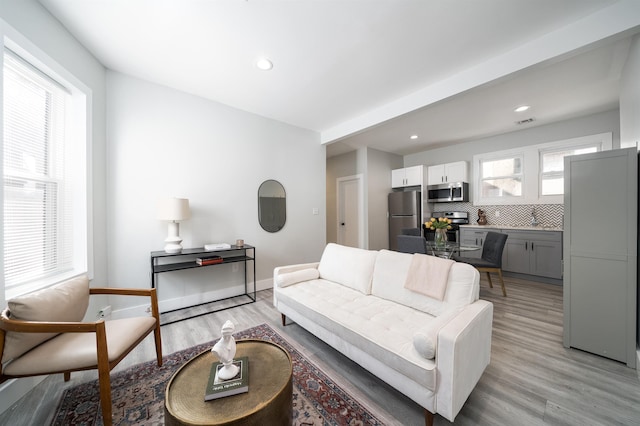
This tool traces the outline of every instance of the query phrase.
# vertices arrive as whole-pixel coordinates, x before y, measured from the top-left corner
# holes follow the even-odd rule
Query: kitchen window
[[[481,196],[484,198],[493,198],[497,197],[504,198],[518,197],[522,196],[523,169],[522,166],[523,160],[521,155],[494,159],[487,159],[480,162],[482,180],[481,183]]]
[[[73,88],[49,76],[47,68],[37,67],[20,55],[5,47],[3,57],[2,77],[3,83],[2,141],[3,169],[3,242],[4,286],[6,298],[52,284],[87,271],[86,131],[83,137],[82,131],[86,117],[86,99]]]
[[[475,205],[532,204],[562,204],[564,188],[564,156],[574,155],[612,149],[612,133],[604,133],[542,144],[527,146],[515,149],[475,155],[473,159],[473,169],[474,183],[473,200]]]
[[[540,150],[540,195],[544,196],[559,195],[564,195],[564,157],[574,155],[597,152],[601,149],[601,144],[595,142],[595,144],[581,147],[546,150]]]

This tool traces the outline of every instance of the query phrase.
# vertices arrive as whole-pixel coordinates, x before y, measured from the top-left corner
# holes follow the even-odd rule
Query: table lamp
[[[180,253],[182,250],[181,239],[179,235],[179,225],[178,221],[184,220],[190,218],[189,200],[182,198],[167,198],[161,200],[158,204],[158,214],[157,219],[162,220],[169,221],[168,228],[168,236],[165,240],[166,245],[165,245],[164,249],[166,253]]]

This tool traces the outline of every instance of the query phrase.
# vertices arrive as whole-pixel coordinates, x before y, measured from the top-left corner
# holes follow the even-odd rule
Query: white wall
[[[391,191],[391,170],[401,167],[401,157],[396,155],[369,148],[367,151],[367,174],[366,185],[368,197],[367,202],[368,228],[368,248],[372,250],[389,249],[388,214],[388,195]]]
[[[351,152],[336,156],[326,159],[326,198],[327,202],[326,206],[326,241],[336,243],[338,230],[337,225],[337,178],[351,176],[358,174],[357,164],[356,151]]]
[[[91,104],[88,152],[90,156],[88,165],[90,194],[89,205],[92,240],[93,260],[93,285],[102,285],[108,282],[107,269],[105,193],[106,182],[105,147],[105,71],[103,66],[82,46],[37,2],[33,0],[0,1],[0,29],[3,36],[11,37],[18,36],[14,41],[19,43],[28,50],[37,49],[71,74],[91,90]],[[5,410],[25,393],[39,378],[27,378],[0,384],[0,412]],[[6,306],[4,284],[0,279],[0,306]]]
[[[367,248],[373,250],[388,248],[388,241],[387,196],[391,189],[391,170],[403,167],[403,160],[401,156],[365,147],[357,150],[327,159],[326,183],[327,187],[327,242],[336,242],[338,229],[337,222],[337,178],[362,174],[364,181],[364,198],[366,230],[365,241]]]
[[[257,248],[257,280],[264,280],[262,286],[270,286],[274,266],[319,260],[325,244],[325,151],[317,133],[281,123],[181,92],[118,73],[109,71],[107,75],[108,202],[107,211],[109,233],[108,250],[110,285],[125,287],[148,286],[150,282],[150,251],[162,250],[167,233],[167,223],[156,220],[156,202],[161,197],[184,197],[190,200],[191,218],[181,223],[180,232],[184,247],[202,247],[205,243],[222,242],[234,243],[239,237]],[[238,285],[240,276],[222,266],[160,274],[159,297],[161,306],[173,306],[221,287]],[[267,233],[258,224],[257,190],[265,179],[276,179],[284,185],[287,197],[287,221],[283,229],[276,233]],[[311,214],[314,208],[319,208],[319,215]],[[124,305],[115,305],[114,310],[121,309]]]
[[[640,35],[636,35],[633,40],[630,50],[629,56],[622,72],[620,88],[620,131],[621,147],[633,147],[640,143]]]

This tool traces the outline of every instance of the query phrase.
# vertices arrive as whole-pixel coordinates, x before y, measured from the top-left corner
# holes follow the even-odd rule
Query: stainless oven
[[[452,220],[451,227],[453,229],[447,230],[447,237],[448,241],[454,242],[459,241],[459,225],[464,224],[469,224],[468,212],[457,211],[443,211],[439,212],[433,212],[430,217],[439,218],[444,217]],[[435,234],[435,230],[426,229],[423,223],[423,229],[425,238],[429,241],[433,241]]]
[[[468,183],[464,182],[456,182],[452,183],[448,183],[433,185],[429,185],[427,188],[427,202],[465,202],[469,200],[469,194]]]

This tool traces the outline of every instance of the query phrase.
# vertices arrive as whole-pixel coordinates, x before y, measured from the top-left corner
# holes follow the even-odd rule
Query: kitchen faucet
[[[531,213],[531,218],[530,223],[532,227],[534,227],[538,225],[538,221],[536,219],[535,212],[535,208],[532,208]]]

